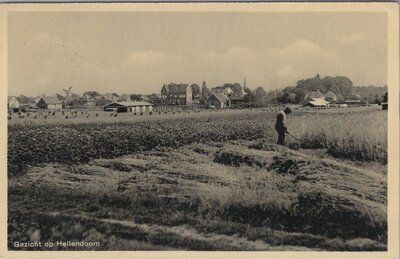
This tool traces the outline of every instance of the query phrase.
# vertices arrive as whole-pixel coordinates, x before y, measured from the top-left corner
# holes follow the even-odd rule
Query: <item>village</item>
[[[275,100],[267,100],[270,95],[261,86],[253,91],[246,86],[246,77],[242,84],[236,83],[229,83],[209,89],[204,80],[201,89],[198,84],[176,83],[163,84],[159,93],[154,93],[149,95],[135,94],[130,95],[113,93],[101,94],[95,91],[87,91],[80,96],[72,92],[72,87],[63,90],[64,95],[30,97],[22,96],[9,96],[7,106],[10,120],[15,113],[19,119],[28,117],[32,114],[35,119],[37,114],[44,115],[45,119],[58,113],[62,113],[66,119],[77,117],[79,113],[88,116],[89,112],[111,112],[112,117],[119,113],[132,113],[136,115],[152,114],[154,112],[168,112],[209,109],[214,110],[220,109],[274,107],[278,109],[284,105],[289,105],[296,109],[321,109],[344,108],[366,106],[375,106],[382,105],[383,110],[387,110],[387,94],[382,96],[380,101],[376,95],[375,100],[369,101],[368,98],[357,95],[347,99],[340,98],[333,92],[329,90],[324,93],[318,89],[304,92],[297,104],[285,100],[285,95],[292,96],[283,90],[283,94]],[[71,115],[65,114],[65,111],[71,111]]]

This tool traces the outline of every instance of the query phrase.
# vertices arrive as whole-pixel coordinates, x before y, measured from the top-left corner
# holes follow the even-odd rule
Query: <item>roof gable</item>
[[[125,107],[142,106],[154,106],[151,103],[142,101],[137,101],[139,102],[114,102],[104,105],[104,107],[110,107],[114,106]]]
[[[213,93],[207,98],[209,99],[210,97],[211,99],[213,95],[218,101],[220,101],[222,103],[224,103],[228,101],[229,101],[229,99],[226,95],[219,93]]]
[[[47,97],[45,98],[41,98],[48,104],[61,104],[62,102],[56,97]]]
[[[167,92],[174,93],[186,93],[188,89],[189,86],[190,85],[181,83],[182,84],[169,83],[166,87]]]
[[[325,94],[325,97],[332,97],[336,96],[333,92],[329,91]]]
[[[8,102],[15,98],[15,100],[20,101],[14,96],[8,96]]]
[[[327,106],[325,105],[329,104],[329,102],[322,98],[313,98],[307,103],[309,103],[315,106]]]

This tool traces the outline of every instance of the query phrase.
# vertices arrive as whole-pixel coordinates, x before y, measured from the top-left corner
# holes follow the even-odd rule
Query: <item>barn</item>
[[[328,107],[326,106],[330,103],[329,102],[322,98],[311,98],[307,103],[302,106],[317,107]]]
[[[220,93],[216,93],[214,92],[206,99],[205,104],[205,105],[210,106],[214,106],[217,108],[226,108],[231,106],[231,103],[229,99],[226,95]]]
[[[361,100],[346,100],[343,102],[349,106],[361,106],[362,102],[361,104]]]
[[[40,98],[36,105],[40,109],[47,109],[56,110],[60,110],[63,108],[62,101],[61,101],[56,97],[47,97],[45,98]]]
[[[20,103],[16,97],[14,96],[9,96],[8,99],[7,106],[9,110],[19,109],[20,107]]]
[[[139,101],[137,102],[114,102],[107,104],[103,106],[103,111],[110,111],[119,113],[136,112],[140,113],[141,112],[151,112],[154,105],[148,102]]]
[[[335,102],[337,101],[337,97],[333,92],[329,91],[325,94],[325,100],[331,102]]]

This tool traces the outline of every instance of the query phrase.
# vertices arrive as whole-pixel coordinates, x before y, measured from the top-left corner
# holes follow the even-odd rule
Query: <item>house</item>
[[[329,91],[324,95],[326,96],[324,96],[326,101],[331,102],[335,102],[337,101],[337,97],[333,92]]]
[[[153,107],[153,104],[146,102],[142,101],[138,101],[136,102],[114,102],[107,104],[103,106],[103,111],[110,111],[119,113],[136,112],[134,113],[147,112],[151,112]]]
[[[101,95],[95,95],[88,93],[84,93],[82,96],[83,104],[87,106],[105,105],[105,97]]]
[[[7,104],[7,108],[11,110],[18,109],[20,108],[20,103],[17,98],[18,97],[13,96],[9,96],[8,99]]]
[[[229,98],[225,95],[220,93],[216,93],[212,92],[210,96],[206,99],[205,104],[205,105],[209,106],[213,106],[217,108],[226,108],[231,106],[231,103]]]
[[[192,88],[188,85],[190,84],[185,84],[181,83],[181,84],[170,83],[169,85],[164,84],[161,90],[161,105],[182,105],[191,106],[192,104]]]
[[[330,103],[323,98],[312,98],[306,102],[303,106],[316,107],[328,107],[326,106]]]
[[[61,100],[60,100],[56,97],[47,97],[45,98],[40,98],[36,105],[40,109],[61,110],[63,108],[63,104]]]
[[[224,94],[226,96],[231,96],[235,93],[234,92],[230,87],[216,86],[218,87],[211,88],[211,93],[222,94]]]
[[[324,99],[325,97],[324,93],[323,95],[319,90],[315,91],[311,91],[307,92],[305,96],[304,95],[304,99],[306,102],[315,98],[320,99]]]
[[[211,93],[216,93],[223,94],[230,98],[241,99],[243,99],[246,94],[245,90],[244,92],[244,87],[238,83],[226,83],[222,86],[218,86],[213,88],[211,88]]]
[[[201,93],[198,93],[197,95],[193,97],[192,104],[193,105],[201,105],[204,101],[204,99]]]

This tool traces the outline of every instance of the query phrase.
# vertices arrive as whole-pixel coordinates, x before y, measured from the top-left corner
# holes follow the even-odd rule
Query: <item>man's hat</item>
[[[285,114],[286,112],[287,114],[292,113],[292,109],[290,107],[286,107],[284,110]]]

